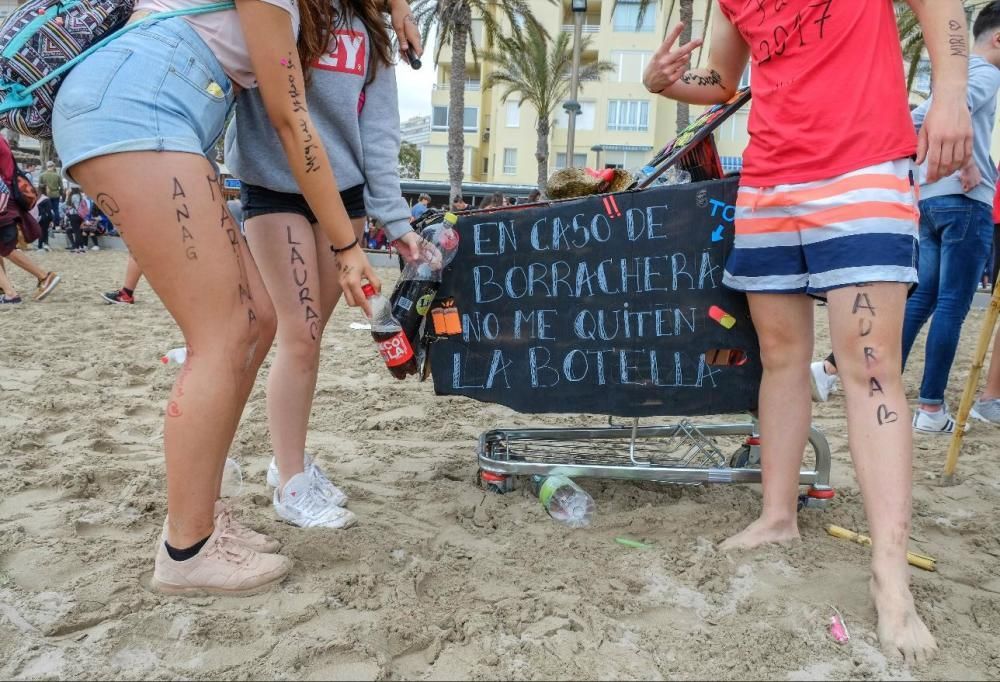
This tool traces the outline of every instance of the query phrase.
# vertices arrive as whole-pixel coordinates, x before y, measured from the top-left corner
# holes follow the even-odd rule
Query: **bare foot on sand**
[[[726,540],[719,545],[719,550],[726,551],[744,549],[750,549],[767,544],[787,544],[798,540],[800,536],[797,527],[797,518],[793,516],[790,520],[786,521],[775,522],[762,517],[754,522],[740,533]]]
[[[880,587],[877,579],[873,577],[870,583],[870,590],[877,610],[877,634],[883,653],[890,658],[902,658],[909,664],[924,664],[933,657],[937,649],[936,642],[916,611],[912,596],[908,587],[895,585]]]

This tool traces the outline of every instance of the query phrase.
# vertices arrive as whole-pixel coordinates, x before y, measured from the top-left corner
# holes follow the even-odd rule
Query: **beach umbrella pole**
[[[969,415],[982,371],[986,354],[993,340],[994,331],[1000,310],[1000,286],[996,286],[994,290],[979,336],[973,363],[961,400],[957,416],[955,430],[951,439],[944,471],[943,483],[949,485],[955,483],[955,473]]]

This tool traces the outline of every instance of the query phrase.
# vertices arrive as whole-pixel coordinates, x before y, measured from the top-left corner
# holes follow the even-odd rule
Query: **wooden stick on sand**
[[[870,547],[872,543],[870,537],[855,532],[835,525],[829,525],[826,532],[835,537],[851,541],[861,545]],[[932,557],[908,551],[907,556],[908,563],[924,570],[931,571],[936,571],[936,560]]]
[[[994,291],[980,333],[972,365],[961,400],[956,420],[956,426],[950,442],[944,473],[943,483],[949,485],[954,483],[954,476],[967,423],[983,367],[985,356],[993,340],[994,329],[1000,312],[1000,285]]]

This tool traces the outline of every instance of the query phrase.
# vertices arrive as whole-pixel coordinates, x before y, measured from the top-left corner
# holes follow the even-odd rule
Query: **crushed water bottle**
[[[241,494],[243,487],[243,479],[241,467],[237,461],[231,458],[226,458],[220,492],[220,497],[235,497]]]
[[[535,491],[543,507],[551,518],[571,528],[582,528],[590,525],[596,506],[592,497],[571,479],[561,475],[553,475],[546,477],[535,475],[532,479]]]
[[[167,351],[165,355],[161,357],[161,363],[166,364],[174,363],[178,364],[182,364],[186,361],[187,355],[187,347],[179,347]]]
[[[656,184],[663,185],[672,185],[687,184],[692,182],[691,174],[686,170],[682,169],[677,166],[672,166],[657,178]]]

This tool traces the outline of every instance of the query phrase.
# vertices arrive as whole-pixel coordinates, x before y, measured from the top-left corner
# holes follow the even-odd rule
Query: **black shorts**
[[[18,240],[18,231],[16,222],[13,222],[6,225],[0,226],[0,257],[7,257],[16,249]]]
[[[245,221],[257,216],[278,213],[292,213],[304,216],[311,225],[318,222],[304,197],[300,194],[285,193],[242,182],[240,195]],[[340,194],[348,215],[352,219],[364,217],[367,213],[364,203],[364,183],[340,191]]]

